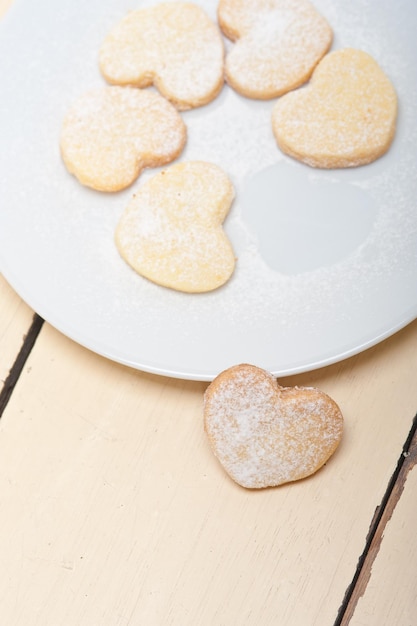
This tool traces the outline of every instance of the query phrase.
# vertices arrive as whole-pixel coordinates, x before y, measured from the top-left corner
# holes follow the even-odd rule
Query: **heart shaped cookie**
[[[316,65],[330,47],[333,35],[328,23],[307,0],[220,0],[218,7],[218,19],[220,27],[224,34],[235,43],[227,55],[225,65],[226,80],[236,91],[248,97],[262,99],[274,98],[295,88],[307,81]]]
[[[228,176],[215,164],[199,161],[191,161],[176,164],[157,174],[146,182],[134,196],[121,218],[116,231],[116,244],[122,257],[141,275],[160,285],[185,292],[196,293],[210,291],[224,284],[232,275],[235,264],[233,249],[221,225],[230,209],[234,196],[234,190]]]
[[[112,84],[146,87],[152,84],[180,110],[184,110],[204,105],[216,97],[223,86],[224,46],[219,28],[198,5],[185,2],[159,3],[154,7],[139,9],[129,12],[112,30],[102,44],[99,55],[99,63],[101,71],[106,80]]]
[[[61,153],[67,169],[76,176],[81,183],[97,190],[111,192],[120,190],[130,185],[145,167],[156,167],[170,162],[180,154],[186,142],[186,127],[180,115],[173,105],[160,95],[147,90],[118,87],[105,87],[92,90],[81,96],[73,105],[64,119],[61,131],[60,143]]]
[[[211,448],[226,471],[234,481],[246,488],[260,488],[279,485],[307,477],[317,471],[335,451],[341,439],[343,426],[343,418],[338,405],[328,396],[316,388],[290,387],[280,387],[270,373],[252,365],[242,364],[230,368],[218,375],[206,390],[204,398],[204,424]]]
[[[272,116],[272,127],[278,145],[283,152],[313,167],[326,168],[354,167],[372,162],[386,152],[394,138],[397,113],[397,97],[393,86],[374,59],[363,51],[347,48],[328,54],[317,66],[308,85],[304,88],[285,95],[274,106]]]

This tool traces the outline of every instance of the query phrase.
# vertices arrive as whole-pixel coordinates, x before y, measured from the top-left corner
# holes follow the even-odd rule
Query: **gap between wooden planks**
[[[384,533],[389,522],[403,493],[407,478],[411,471],[417,464],[417,415],[416,415],[411,429],[395,471],[388,486],[384,499],[376,510],[370,528],[363,554],[359,560],[357,571],[350,586],[347,591],[337,619],[334,626],[348,626],[353,618],[359,601],[365,593],[372,574],[372,569],[381,547]]]
[[[4,411],[29,355],[32,349],[42,327],[44,321],[40,316],[34,313],[32,322],[26,335],[24,336],[22,345],[12,366],[7,376],[4,381],[3,386],[0,391],[0,419]]]

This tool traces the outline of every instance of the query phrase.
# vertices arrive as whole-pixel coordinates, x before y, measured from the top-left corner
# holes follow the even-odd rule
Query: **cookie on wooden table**
[[[219,374],[207,388],[204,397],[204,425],[211,448],[223,467],[233,480],[244,487],[251,488],[271,487],[308,477],[322,467],[335,451],[342,437],[343,419],[340,409],[330,397],[318,389],[307,387],[281,387],[269,372],[249,364],[242,364],[231,367]]]

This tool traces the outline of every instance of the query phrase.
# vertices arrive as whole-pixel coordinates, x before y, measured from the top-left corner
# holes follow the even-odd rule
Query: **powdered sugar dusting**
[[[64,120],[61,132],[61,151],[68,168],[84,184],[103,191],[115,191],[130,185],[143,168],[165,164],[177,157],[184,147],[186,139],[186,128],[182,119],[174,107],[157,93],[132,88],[112,87],[105,87],[91,90],[81,96],[73,105]]]
[[[409,0],[402,7],[400,32],[397,8],[386,3],[382,12],[372,0],[336,3],[331,0],[316,0],[314,4],[335,31],[334,49],[354,47],[371,53],[395,86],[400,104],[396,136],[387,154],[368,166],[346,170],[316,170],[284,157],[276,145],[269,120],[274,101],[247,100],[227,86],[211,104],[181,114],[188,128],[188,140],[180,160],[204,160],[218,164],[233,182],[237,195],[223,226],[238,258],[232,278],[220,289],[196,296],[165,289],[130,271],[114,246],[114,230],[133,193],[155,173],[145,169],[134,186],[116,194],[99,194],[77,183],[62,166],[57,143],[63,118],[72,100],[87,90],[104,84],[97,67],[97,52],[107,33],[134,6],[126,0],[93,0],[82,5],[78,0],[65,5],[65,19],[56,3],[45,4],[44,32],[32,28],[33,17],[20,12],[26,35],[23,41],[16,33],[18,20],[11,19],[0,43],[4,58],[14,58],[22,71],[15,72],[16,63],[2,64],[3,87],[0,110],[6,121],[1,176],[3,202],[0,220],[2,271],[26,300],[52,324],[93,350],[134,367],[181,378],[208,380],[233,363],[253,362],[281,376],[322,366],[361,350],[393,332],[415,316],[417,255],[415,149],[417,142],[414,8]],[[284,180],[289,168],[299,171],[298,184],[306,189],[304,209],[317,224],[305,246],[300,245],[296,225],[303,216],[287,207],[293,199],[287,186],[271,186],[262,173]],[[247,218],[249,210],[269,236],[269,246],[278,246],[276,234],[293,238],[302,261],[295,267],[276,269],[268,264],[263,241]],[[360,210],[352,214],[349,203],[339,206],[347,187],[361,190],[374,208],[367,229],[360,226]],[[357,223],[360,235],[353,246],[345,250],[343,229],[334,231],[343,210],[343,220]],[[309,254],[326,237],[337,253],[317,266]],[[258,211],[269,199],[277,221],[264,225],[266,217]],[[217,2],[198,0],[214,22]],[[321,190],[321,183],[332,184],[332,196],[309,194],[309,189]],[[137,6],[155,6],[159,0],[141,0]],[[247,186],[259,189],[248,203]],[[291,219],[289,230],[281,217]]]
[[[330,397],[318,390],[311,388],[281,388],[269,373],[251,365],[241,365],[233,367],[219,375],[208,388],[205,395],[205,427],[212,448],[221,463],[234,480],[243,486],[251,488],[274,486],[305,477],[315,472],[327,461],[338,445],[342,436],[343,420],[340,410]]]
[[[326,56],[316,68],[309,86],[304,89],[288,94],[277,102],[273,110],[272,121],[274,132],[279,145],[285,152],[311,165],[319,167],[341,167],[356,166],[367,163],[381,156],[389,147],[394,137],[397,112],[397,99],[394,87],[371,56],[362,51],[348,48],[336,51]]]
[[[197,292],[209,291],[218,287],[231,277],[235,262],[233,250],[222,228],[222,223],[230,208],[235,192],[225,173],[213,164],[193,161],[181,163],[161,172],[148,181],[133,198],[122,217],[117,229],[116,242],[123,257],[137,272],[159,284],[184,291]]]
[[[234,0],[222,0],[219,5],[219,21],[224,33],[237,41],[228,54],[226,60],[226,77],[229,83],[242,94],[256,98],[271,98],[276,97],[304,83],[309,77],[316,64],[328,50],[332,41],[332,31],[326,19],[320,15],[310,3],[304,0],[281,0],[241,3]]]
[[[100,51],[100,65],[102,73],[110,83],[124,85],[130,84],[145,87],[153,84],[180,109],[184,110],[205,104],[217,95],[223,84],[224,45],[219,30],[202,9],[192,2],[160,3],[153,7],[138,9],[127,14],[113,29],[104,41]]]

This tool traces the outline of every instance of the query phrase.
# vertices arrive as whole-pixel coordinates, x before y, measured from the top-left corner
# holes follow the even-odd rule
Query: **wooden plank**
[[[344,623],[353,626],[414,626],[416,622],[417,608],[417,534],[416,530],[417,510],[417,432],[415,434],[374,537]]]
[[[0,395],[9,373],[23,344],[24,338],[32,323],[33,316],[33,312],[20,298],[11,288],[0,274]]]
[[[310,626],[332,626],[364,544],[371,518],[384,493],[417,408],[417,387],[413,378],[417,363],[417,326],[416,322],[383,344],[345,362],[313,373],[297,376],[286,382],[319,386],[338,401],[347,420],[343,444],[325,468],[310,479],[276,489],[251,492],[238,487],[224,473],[209,450],[202,426],[202,398],[206,383],[172,380],[137,372],[108,361],[74,344],[46,324],[39,338],[0,423],[0,555],[0,607],[3,623],[21,626],[156,624],[224,624]]]

